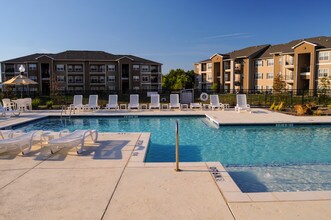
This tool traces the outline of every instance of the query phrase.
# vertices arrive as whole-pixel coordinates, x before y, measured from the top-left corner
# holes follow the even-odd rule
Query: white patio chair
[[[95,130],[75,130],[75,131],[71,133],[68,130],[60,132],[60,137],[55,139],[49,140],[47,145],[50,149],[50,150],[53,155],[55,149],[58,150],[64,148],[64,147],[71,148],[75,147],[78,154],[79,154],[84,151],[83,150],[85,142],[87,138],[90,138],[91,142],[94,143],[97,141],[98,136],[98,132]],[[78,149],[79,144],[80,145],[80,149]]]
[[[106,109],[110,110],[111,109],[119,109],[118,100],[118,95],[109,95],[108,104],[106,104]]]
[[[169,109],[176,108],[181,109],[181,106],[179,100],[179,95],[177,94],[171,94],[170,97]]]
[[[130,96],[130,103],[128,104],[128,108],[129,110],[134,109],[138,109],[138,110],[140,109],[139,102],[139,95],[137,94],[133,94],[131,95]]]
[[[42,132],[43,131],[29,131],[31,132],[21,134],[19,136],[6,139],[0,140],[0,153],[7,152],[7,151],[19,148],[23,155],[31,151],[32,145],[36,142],[40,142],[41,139],[40,136]],[[29,148],[25,151],[24,150],[25,148]]]
[[[198,109],[202,110],[202,106],[201,103],[190,103],[190,109],[192,110],[197,108]]]
[[[27,110],[27,108],[26,101],[23,99],[18,99],[14,101],[16,104],[16,108],[20,111],[22,112]]]
[[[77,110],[78,111],[82,111],[84,107],[83,103],[82,105],[83,100],[83,96],[81,95],[74,95],[73,105],[72,103],[69,107],[69,110],[73,110],[73,111]]]
[[[95,110],[100,109],[100,106],[98,104],[98,95],[90,95],[89,98],[89,103],[86,105],[84,105],[84,109],[87,110]]]
[[[224,110],[224,106],[223,104],[219,102],[219,96],[217,95],[210,95],[210,106],[212,109],[213,110],[217,109]]]
[[[153,108],[160,109],[160,95],[158,94],[152,94],[150,95],[151,99],[151,102],[149,106],[149,109],[155,109]]]
[[[249,104],[247,104],[247,99],[246,94],[238,94],[236,95],[237,105],[235,107],[235,112],[236,110],[239,114],[241,111],[245,111],[251,113],[251,109]]]
[[[1,108],[1,112],[3,116],[6,116],[8,112],[11,115],[15,116],[19,116],[20,115],[20,111],[17,107],[16,103],[13,102],[9,99],[2,99],[3,104],[4,105],[0,107]]]
[[[30,112],[32,109],[32,99],[30,98],[24,98],[25,103],[26,107],[26,111],[28,109]]]

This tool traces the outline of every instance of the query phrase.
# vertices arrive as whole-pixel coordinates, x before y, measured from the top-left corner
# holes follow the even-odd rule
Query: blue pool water
[[[256,178],[261,182],[265,179],[267,183],[274,174],[273,167],[280,168],[290,166],[318,166],[327,167],[326,171],[320,174],[323,180],[321,185],[310,187],[308,190],[331,189],[330,181],[331,149],[331,125],[315,126],[301,126],[287,127],[265,126],[229,126],[216,128],[204,117],[144,117],[134,118],[112,117],[74,117],[70,119],[66,118],[61,119],[53,117],[49,117],[35,122],[15,127],[15,129],[36,130],[50,130],[59,131],[66,128],[72,131],[76,129],[96,129],[100,132],[152,132],[151,141],[145,162],[173,162],[175,159],[175,121],[179,120],[180,152],[180,160],[187,162],[212,161],[219,161],[228,168],[227,169],[239,185],[240,181],[237,175],[245,173],[247,178],[253,179]],[[268,168],[261,177],[261,167]],[[245,168],[249,168],[249,176]],[[329,181],[324,181],[325,177],[329,178]],[[298,174],[298,169],[293,171]],[[242,186],[241,190],[248,186]],[[283,191],[283,187],[277,189]],[[315,175],[313,171],[310,175]],[[308,187],[304,185],[304,190]],[[267,191],[271,190],[267,186]],[[245,182],[249,182],[246,178]],[[298,190],[296,188],[290,190]]]

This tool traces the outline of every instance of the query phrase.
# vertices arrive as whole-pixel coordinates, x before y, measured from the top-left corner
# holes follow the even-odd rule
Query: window
[[[142,76],[142,82],[149,82],[149,77],[147,76]]]
[[[263,73],[255,73],[255,79],[263,79]]]
[[[272,73],[267,73],[267,79],[273,79],[274,78],[274,74]]]
[[[267,59],[267,66],[273,66],[274,64],[274,59]]]
[[[65,81],[65,77],[63,76],[57,76],[57,82],[64,82]]]
[[[263,88],[264,87],[260,85],[256,85],[255,88],[257,90],[262,90]]]
[[[82,91],[83,89],[83,87],[75,87],[75,91]]]
[[[37,64],[29,64],[29,70],[36,70],[37,68]]]
[[[79,76],[75,76],[75,82],[78,83],[83,83],[83,77]]]
[[[319,52],[319,59],[320,61],[325,60],[329,60],[329,52],[327,51],[323,52]]]
[[[263,64],[262,60],[256,60],[255,62],[255,66],[263,66]]]
[[[64,65],[63,64],[59,64],[57,65],[56,66],[56,70],[59,71],[65,71]]]
[[[92,89],[90,90],[94,91],[98,91],[100,89],[98,87],[94,86],[90,88]]]
[[[81,65],[75,65],[74,68],[75,72],[82,72],[83,70],[83,66]]]
[[[133,70],[135,71],[139,71],[140,69],[140,65],[135,65],[137,64],[133,65]]]
[[[208,63],[207,66],[208,69],[212,69],[212,63]]]
[[[318,72],[318,78],[322,78],[329,77],[329,69],[325,68],[321,69],[319,69]]]
[[[108,67],[108,71],[116,71],[116,66],[114,65],[108,65],[107,69]]]
[[[224,77],[225,82],[226,81],[230,81],[230,75],[229,74],[225,74]]]
[[[29,76],[29,80],[30,79],[34,81],[37,81],[37,76]]]
[[[271,90],[273,89],[273,86],[266,86],[266,90],[270,91]]]
[[[105,81],[105,80],[104,76],[100,76],[99,78],[99,82],[102,83],[106,82]]]
[[[108,90],[115,91],[116,87],[114,86],[109,86],[108,88],[110,89]]]
[[[138,82],[139,80],[139,76],[133,76],[133,81]]]
[[[150,70],[149,66],[147,65],[142,65],[141,67],[141,71],[144,72],[149,72]]]
[[[68,72],[73,72],[73,65],[68,65],[67,68],[68,68]]]
[[[212,80],[212,75],[210,74],[208,74],[208,78],[206,79],[211,80]]]
[[[68,76],[68,83],[73,83],[74,77],[72,76]]]
[[[134,88],[133,86],[133,90],[138,91],[140,89],[139,86],[135,86]]]
[[[97,83],[98,81],[98,77],[96,76],[91,76],[91,83]]]
[[[37,92],[37,88],[33,87],[31,89],[30,87],[30,92]]]
[[[108,76],[108,82],[115,82],[115,76]]]

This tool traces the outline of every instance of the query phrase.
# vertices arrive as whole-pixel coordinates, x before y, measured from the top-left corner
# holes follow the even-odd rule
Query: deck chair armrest
[[[70,133],[71,132],[67,129],[63,129],[65,130],[61,130],[59,133],[59,137],[63,137],[63,135],[66,135]]]

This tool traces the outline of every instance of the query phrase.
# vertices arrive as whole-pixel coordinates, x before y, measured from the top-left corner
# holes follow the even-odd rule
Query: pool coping
[[[270,192],[248,193],[243,193],[220,162],[183,162],[179,163],[186,166],[207,166],[210,174],[223,196],[225,200],[229,203],[265,202],[277,202],[300,201],[312,201],[331,200],[331,191],[311,191],[289,192]],[[270,123],[221,123],[214,117],[202,112],[198,112],[182,115],[171,114],[159,115],[140,115],[133,111],[134,115],[125,113],[113,115],[96,115],[76,114],[71,117],[123,117],[127,116],[146,117],[171,117],[204,116],[209,119],[212,123],[216,124],[220,127],[225,126],[260,126],[258,125],[266,126],[266,125],[283,127],[299,125],[330,125],[331,122],[284,122],[285,121]],[[175,167],[175,162],[146,163],[145,161],[150,141],[151,133],[143,132],[137,142],[128,163],[128,167],[144,167],[148,168],[157,167]],[[60,117],[60,115],[45,114],[43,115],[39,115],[34,118],[26,118],[26,120],[15,122],[15,120],[4,126],[0,126],[0,129],[9,128],[13,126],[19,125],[42,119],[49,117]],[[211,168],[216,168],[217,172],[211,170]],[[131,132],[123,132],[126,133],[133,133]]]

